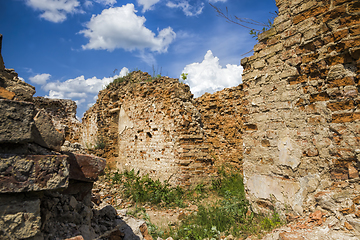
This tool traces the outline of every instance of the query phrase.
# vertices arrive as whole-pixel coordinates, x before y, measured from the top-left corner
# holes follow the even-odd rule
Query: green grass
[[[236,237],[241,237],[245,238],[250,235],[260,235],[275,228],[284,224],[278,213],[274,211],[269,215],[257,215],[250,210],[250,205],[246,198],[242,176],[236,172],[228,172],[223,169],[218,171],[218,177],[213,180],[210,187],[200,184],[191,190],[178,187],[171,187],[167,181],[163,183],[158,180],[152,180],[148,175],[140,176],[139,172],[133,170],[122,173],[114,173],[109,177],[114,184],[120,184],[123,188],[124,196],[132,200],[136,203],[149,203],[159,207],[185,207],[187,202],[195,202],[199,210],[188,215],[175,226],[171,226],[167,229],[160,229],[151,223],[145,209],[136,207],[133,214],[135,216],[144,218],[149,226],[149,232],[156,240],[158,236],[164,239],[171,236],[175,240],[220,239],[220,236],[224,236],[231,234]],[[203,200],[208,198],[210,201]]]
[[[155,180],[151,179],[148,175],[140,176],[140,172],[135,172],[134,169],[130,171],[125,171],[122,173],[117,172],[111,177],[112,183],[122,184],[123,188],[124,197],[131,199],[136,203],[141,203],[148,202],[155,205],[160,204],[163,206],[176,206],[183,207],[183,202],[184,190],[180,187],[171,187],[167,181],[161,182],[159,180]]]

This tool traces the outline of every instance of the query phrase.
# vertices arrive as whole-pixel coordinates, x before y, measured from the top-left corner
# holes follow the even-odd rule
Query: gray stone
[[[15,73],[13,69],[6,69],[2,71],[0,69],[0,86],[11,92],[15,93],[15,100],[32,102],[33,95],[36,93],[35,89],[36,88],[31,85],[19,79],[16,72]]]
[[[5,235],[10,239],[22,239],[32,237],[40,233],[41,222],[40,209],[40,199],[28,201],[21,201],[9,202],[5,205],[0,205],[1,212],[0,213],[0,232],[3,231],[1,235]]]
[[[69,168],[67,160],[68,157],[64,155],[31,155],[23,156],[7,154],[0,154],[0,193],[8,193],[25,192],[47,190],[51,190],[68,187],[69,172]]]
[[[58,132],[55,128],[52,122],[51,118],[44,110],[40,110],[36,115],[34,118],[36,129],[37,129],[39,133],[34,136],[34,142],[44,147],[52,149],[58,151],[60,151],[62,145],[64,141],[64,137],[62,133]]]
[[[35,112],[35,108],[34,104],[25,102],[21,102],[3,99],[0,99],[0,143],[20,143],[31,142],[32,138],[32,132],[34,124],[33,119]]]

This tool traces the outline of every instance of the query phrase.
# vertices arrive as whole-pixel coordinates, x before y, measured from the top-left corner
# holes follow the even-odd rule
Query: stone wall
[[[119,223],[116,219],[117,215],[116,210],[109,206],[105,209],[94,209],[91,200],[93,183],[104,169],[106,163],[105,159],[93,156],[67,152],[60,152],[66,133],[57,130],[56,120],[61,123],[74,117],[71,107],[77,106],[68,101],[39,98],[33,99],[35,88],[19,79],[17,75],[13,69],[8,69],[0,67],[0,239],[34,239],[38,240],[47,239],[64,239],[81,235],[81,239],[94,239],[100,235],[109,240],[107,232],[114,230]],[[69,108],[61,108],[55,103],[61,103]],[[50,112],[51,109],[58,112]]]
[[[210,153],[214,160],[215,167],[219,167],[226,165],[235,169],[241,172],[242,166],[242,158],[243,150],[242,133],[243,101],[244,93],[242,90],[242,85],[239,86],[222,90],[212,94],[206,93],[200,97],[195,99],[195,105],[200,113],[202,126],[204,130]]]
[[[102,156],[109,158],[111,162],[116,162],[116,166],[120,171],[134,169],[162,181],[167,180],[173,184],[188,185],[196,184],[203,181],[207,181],[213,170],[212,166],[213,160],[209,152],[202,126],[200,114],[194,105],[194,101],[187,85],[181,83],[176,79],[165,77],[152,79],[149,74],[138,71],[131,74],[123,79],[120,83],[111,85],[100,93],[96,104],[85,113],[83,120],[83,129],[82,141],[84,145],[96,147]],[[104,149],[99,149],[101,144]]]
[[[244,68],[243,79],[245,116],[243,140],[244,144],[244,177],[247,194],[255,210],[262,211],[275,207],[283,214],[292,212],[301,215],[318,210],[324,211],[327,218],[336,217],[331,227],[336,226],[340,228],[346,225],[359,230],[360,222],[356,216],[360,216],[359,206],[360,188],[359,180],[360,142],[359,76],[360,70],[360,2],[348,0],[305,0],[301,1],[277,0],[279,15],[275,19],[273,28],[259,36],[259,42],[254,48],[254,55],[241,60]]]

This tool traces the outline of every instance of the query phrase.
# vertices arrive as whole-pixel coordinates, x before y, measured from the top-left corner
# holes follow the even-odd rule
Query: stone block
[[[68,152],[64,153],[69,156],[68,162],[69,160],[70,168],[70,179],[78,180],[81,181],[92,182],[96,181],[98,177],[103,171],[106,165],[106,160],[102,158],[94,156],[82,154],[77,154]]]
[[[35,108],[34,104],[25,102],[21,102],[3,99],[0,99],[0,143],[23,143],[32,141],[32,132],[34,124],[33,119],[35,112]]]
[[[34,134],[34,142],[44,147],[55,150],[56,151],[60,151],[60,149],[64,141],[64,135],[56,130],[52,122],[51,118],[45,111],[41,109],[36,115],[34,118],[35,125],[38,132],[38,134]]]
[[[23,156],[8,154],[0,154],[0,193],[9,193],[24,192],[48,190],[63,188],[68,187],[69,172],[69,168],[67,160],[68,156],[64,155],[31,155]]]
[[[275,197],[279,201],[283,203],[289,204],[296,210],[297,210],[295,198],[295,194],[299,191],[300,187],[300,183],[289,180],[286,180],[276,177],[261,175],[254,175],[246,180],[246,186],[248,193],[252,193],[255,197],[259,199],[263,199],[272,200],[271,197]],[[300,207],[302,206],[297,206]]]
[[[0,210],[1,208],[0,217],[0,235],[3,235],[2,231],[6,231],[4,235],[0,236],[0,239],[6,235],[12,237],[8,239],[27,239],[36,235],[40,234],[41,228],[40,202],[40,199],[29,200],[19,201],[12,199],[5,199],[11,201],[5,202],[0,198]]]
[[[9,91],[15,93],[15,100],[32,102],[32,98],[36,91],[35,92],[35,87],[19,79],[16,72],[15,73],[13,69],[5,69],[2,71],[0,71],[0,85]]]
[[[10,100],[14,99],[15,95],[15,93],[9,91],[2,87],[0,87],[0,99],[6,99]]]

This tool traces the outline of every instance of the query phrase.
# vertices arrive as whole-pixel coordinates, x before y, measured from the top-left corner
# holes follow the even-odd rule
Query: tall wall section
[[[360,2],[348,0],[276,0],[280,15],[274,19],[274,28],[260,35],[259,42],[254,48],[254,55],[241,61],[244,68],[243,85],[245,94],[244,105],[247,112],[244,117],[244,177],[247,194],[253,205],[254,209],[263,210],[275,207],[283,213],[291,211],[300,214],[320,209],[341,219],[349,217],[358,210],[360,191],[359,178],[360,162],[360,111],[359,107],[360,53]],[[358,220],[348,220],[353,223],[359,224]]]
[[[99,149],[100,142],[104,143],[102,152],[103,156],[114,162],[113,166],[121,171],[134,169],[155,179],[166,180],[173,184],[178,184],[188,186],[208,181],[213,171],[213,159],[209,153],[209,147],[206,142],[199,112],[194,105],[193,97],[187,85],[181,83],[176,79],[165,77],[157,78],[152,80],[149,74],[138,71],[132,73],[116,84],[112,84],[106,89],[100,92],[97,103],[87,111],[83,119],[83,133],[82,140],[84,145],[92,145]]]
[[[215,160],[214,162],[216,167],[219,167],[224,165],[241,171],[242,167],[243,142],[242,139],[242,119],[243,115],[242,100],[244,96],[244,92],[242,90],[242,85],[236,86],[238,87],[227,88],[212,94],[207,93],[195,99],[195,104],[201,115],[202,126],[206,136],[206,140],[209,145],[209,149],[210,153]]]

